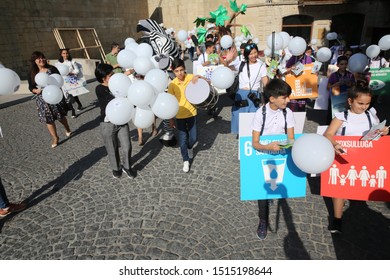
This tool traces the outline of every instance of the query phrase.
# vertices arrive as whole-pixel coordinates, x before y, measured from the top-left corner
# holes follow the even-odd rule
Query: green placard
[[[390,95],[390,68],[372,68],[371,70],[370,68],[371,76],[369,87],[374,91],[373,92],[378,95],[382,95],[387,94],[385,95]]]

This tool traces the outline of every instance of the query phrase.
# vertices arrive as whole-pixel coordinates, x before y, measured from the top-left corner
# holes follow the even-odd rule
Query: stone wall
[[[64,1],[54,0],[0,0],[0,61],[5,67],[10,68],[17,72],[22,79],[26,79],[30,66],[30,56],[33,51],[40,50],[49,58],[56,58],[59,54],[59,47],[52,32],[53,28],[95,28],[105,53],[110,52],[110,44],[114,41],[122,44],[127,37],[139,38],[136,32],[136,25],[139,19],[149,17],[147,1],[143,0],[68,0]],[[76,48],[78,44],[75,36],[64,32],[65,47]],[[89,32],[84,33],[85,45],[95,45],[94,41]],[[91,51],[93,59],[101,59],[99,51]],[[82,51],[73,53],[73,57],[84,57]]]

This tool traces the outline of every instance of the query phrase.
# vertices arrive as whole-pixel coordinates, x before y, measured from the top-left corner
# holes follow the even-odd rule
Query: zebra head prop
[[[175,58],[179,57],[179,50],[174,40],[172,40],[170,36],[166,34],[165,30],[155,21],[151,19],[145,19],[139,21],[137,25],[137,32],[144,32],[148,40],[143,40],[151,45],[153,49],[155,54],[154,58],[160,69],[165,70],[170,66],[170,62]]]

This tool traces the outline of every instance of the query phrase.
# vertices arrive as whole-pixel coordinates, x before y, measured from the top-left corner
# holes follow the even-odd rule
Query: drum
[[[191,81],[187,86],[185,92],[186,97],[189,102],[198,107],[196,108],[208,110],[212,108],[217,104],[219,97],[215,88],[209,85],[207,81],[203,79],[198,79],[197,83],[193,84]]]

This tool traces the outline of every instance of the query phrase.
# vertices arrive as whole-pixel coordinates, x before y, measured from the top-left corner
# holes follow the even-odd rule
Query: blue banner
[[[274,199],[300,197],[306,197],[306,173],[302,172],[293,162],[291,154],[291,148],[286,149],[282,149],[278,152],[268,151],[256,151],[252,146],[252,136],[240,137],[240,174],[241,200],[253,200]],[[281,135],[277,135],[261,136],[261,144],[267,144],[274,141],[281,141],[286,140],[286,134]],[[301,136],[303,134],[296,134],[295,139]]]

